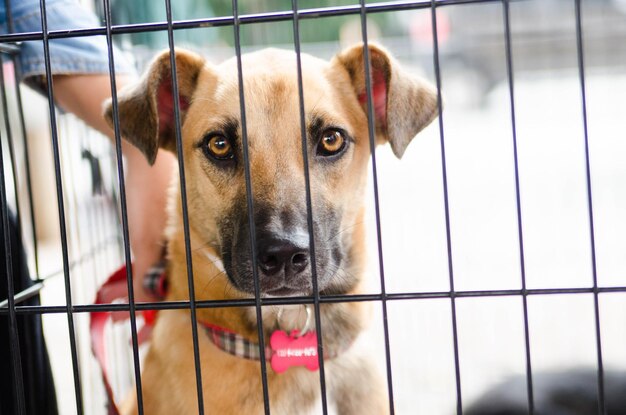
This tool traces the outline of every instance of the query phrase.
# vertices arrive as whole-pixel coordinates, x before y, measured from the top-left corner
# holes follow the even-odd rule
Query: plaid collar
[[[212,343],[220,349],[237,357],[252,360],[260,360],[260,348],[258,343],[253,342],[238,334],[230,330],[204,322],[200,322]],[[274,351],[268,346],[264,346],[265,355],[265,359],[270,360]]]
[[[204,322],[199,322],[204,329],[212,343],[220,349],[234,356],[250,360],[260,360],[261,350],[258,343],[253,342],[231,330],[208,323]],[[161,300],[165,298],[167,291],[167,286],[166,263],[164,258],[151,267],[143,279],[144,289]],[[148,324],[153,324],[156,317],[156,311],[148,310],[143,313]],[[340,350],[324,350],[324,359],[332,359],[342,352],[344,348]],[[266,360],[271,360],[275,353],[271,346],[265,345],[263,348]]]
[[[231,330],[208,323],[204,322],[199,322],[207,334],[212,343],[221,350],[226,352],[234,356],[250,360],[260,360],[260,348],[258,343],[249,340]],[[330,350],[325,346],[323,356],[325,360],[332,359],[336,357],[352,345],[348,344],[341,348]],[[264,346],[265,359],[269,361],[275,355],[275,351],[268,345]]]

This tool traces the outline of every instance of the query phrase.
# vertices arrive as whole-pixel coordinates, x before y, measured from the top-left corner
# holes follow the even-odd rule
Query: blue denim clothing
[[[109,71],[107,42],[104,35],[57,39],[50,39],[49,44],[51,70],[53,74],[105,74]],[[57,30],[101,27],[105,25],[94,14],[80,6],[75,0],[46,0],[46,20],[49,31]],[[0,33],[5,34],[9,33],[5,1],[10,3],[13,26],[13,33],[38,32],[42,30],[40,9],[38,0],[0,0]],[[20,60],[23,77],[30,83],[45,74],[44,46],[43,41],[28,41],[21,44]],[[132,73],[134,69],[118,49],[114,47],[114,57],[116,73]]]

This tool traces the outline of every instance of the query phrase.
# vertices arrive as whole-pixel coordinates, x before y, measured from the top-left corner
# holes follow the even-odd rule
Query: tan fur
[[[216,129],[225,117],[241,120],[235,58],[215,67],[189,52],[177,51],[176,58],[180,93],[189,105],[182,113],[182,143],[186,179],[194,286],[197,300],[250,298],[249,294],[236,290],[223,271],[217,247],[221,244],[218,228],[222,215],[246,194],[243,169],[230,176],[222,174],[198,149],[197,143],[207,132]],[[359,294],[365,263],[363,196],[365,189],[370,148],[366,113],[356,97],[364,90],[363,47],[355,46],[328,62],[302,54],[304,104],[307,115],[314,112],[330,124],[345,127],[356,141],[330,168],[317,162],[313,153],[309,155],[314,221],[317,210],[323,205],[341,213],[340,233],[332,236],[348,244],[352,261],[349,268],[338,270],[332,278],[355,277],[357,281],[346,294]],[[246,119],[254,200],[271,204],[277,210],[296,205],[306,214],[303,163],[295,54],[286,51],[266,50],[243,56]],[[355,355],[350,346],[367,323],[368,305],[362,302],[321,304],[323,343],[325,348],[344,351],[339,357],[325,362],[329,399],[334,400],[340,414],[382,414],[388,411],[386,389],[367,360]],[[142,373],[143,401],[146,414],[197,413],[197,403],[190,312],[183,309],[159,312]],[[259,362],[240,359],[217,349],[199,328],[199,343],[205,411],[211,414],[255,414],[264,413]],[[387,125],[377,129],[377,142],[390,141],[396,155],[400,157],[414,135],[436,116],[436,95],[425,83],[405,74],[381,47],[371,46],[372,70],[382,70],[387,81]],[[160,84],[170,74],[169,54],[165,53],[155,60],[150,70],[138,85],[119,94],[120,121],[123,133],[153,161],[158,146],[172,150],[174,146],[173,128],[160,125],[156,94]],[[268,380],[271,410],[275,414],[305,414],[319,399],[319,373],[293,367],[283,374],[275,374],[268,364]],[[182,209],[178,183],[172,189],[168,227],[169,301],[185,301],[189,299]],[[198,320],[229,328],[253,341],[258,341],[256,314],[250,307],[197,308]],[[276,328],[276,307],[263,307],[265,338]],[[299,328],[303,320],[294,307],[289,307],[281,324]],[[125,413],[137,413],[134,401]],[[325,241],[316,241],[316,249],[323,250]],[[112,122],[110,103],[105,116]]]

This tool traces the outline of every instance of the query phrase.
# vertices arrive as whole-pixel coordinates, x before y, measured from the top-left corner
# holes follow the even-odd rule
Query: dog
[[[255,291],[253,273],[256,268],[261,297],[313,295],[312,259],[310,248],[300,118],[296,53],[290,51],[267,49],[241,56],[255,233],[256,263],[252,262],[242,135],[237,60],[233,58],[218,65],[209,64],[200,55],[177,49],[175,55],[190,238],[196,300],[253,298]],[[370,152],[368,125],[364,46],[358,45],[342,51],[329,62],[302,53],[302,78],[317,283],[320,295],[362,293],[365,262],[364,196]],[[224,337],[234,338],[251,353],[260,348],[255,307],[197,308],[198,331],[204,407],[211,414],[257,414],[265,412],[259,361],[225,350]],[[329,405],[340,414],[383,414],[390,411],[385,388],[369,361],[350,347],[368,322],[368,306],[362,302],[321,303],[320,308],[326,384]],[[159,311],[141,374],[144,414],[198,413],[190,310]],[[405,71],[381,46],[369,45],[369,54],[376,144],[389,143],[394,154],[400,159],[414,136],[438,116],[437,92],[429,83]],[[119,119],[122,136],[140,149],[151,164],[160,148],[176,153],[175,123],[169,51],[157,56],[141,79],[118,94]],[[321,402],[319,373],[300,366],[278,371],[268,361],[267,380],[270,409],[273,414],[300,414],[310,412]],[[178,181],[172,186],[167,231],[168,301],[189,301],[182,206]],[[262,327],[266,341],[279,329],[287,333],[316,325],[300,305],[263,307]],[[105,118],[113,126],[113,113],[110,101],[105,107]],[[136,399],[125,413],[137,413]]]

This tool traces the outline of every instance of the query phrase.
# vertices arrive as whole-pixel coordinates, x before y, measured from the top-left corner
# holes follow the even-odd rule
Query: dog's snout
[[[259,254],[258,263],[261,270],[267,275],[273,275],[283,271],[285,272],[285,277],[293,276],[305,270],[309,262],[309,245],[294,241],[278,239],[266,239],[259,244]]]

